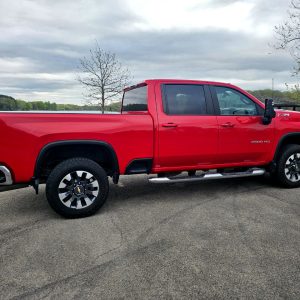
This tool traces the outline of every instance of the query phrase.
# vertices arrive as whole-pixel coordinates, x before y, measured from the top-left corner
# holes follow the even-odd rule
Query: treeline
[[[12,97],[4,95],[0,95],[0,111],[29,111],[33,110],[50,111],[99,111],[101,110],[100,106],[92,105],[86,105],[64,104],[58,104],[54,102],[34,101],[29,102],[15,99]],[[267,98],[273,98],[275,103],[300,103],[300,89],[296,87],[290,90],[285,91],[281,91],[268,89],[248,91],[250,93],[263,102]],[[121,108],[121,102],[116,102],[105,106],[105,111],[119,112]]]
[[[269,89],[259,90],[247,91],[251,94],[260,100],[264,102],[265,98],[271,98],[273,99],[275,103],[300,103],[300,91],[298,87],[295,87],[290,90],[285,91],[273,90]]]
[[[15,99],[12,97],[4,95],[0,95],[0,111],[29,111],[33,110],[44,111],[99,111],[101,110],[100,106],[92,105],[86,105],[64,104],[58,104],[54,102],[36,101],[31,101],[29,102]],[[116,102],[106,106],[105,109],[107,111],[111,111],[115,112],[120,111],[121,107],[121,102]]]

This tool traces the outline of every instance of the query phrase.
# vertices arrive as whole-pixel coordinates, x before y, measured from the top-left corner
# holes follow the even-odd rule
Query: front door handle
[[[162,127],[171,128],[176,128],[178,125],[174,123],[170,122],[168,123],[164,123],[163,122]]]
[[[222,127],[227,128],[231,128],[235,126],[234,124],[230,122],[225,122],[227,123],[221,124]]]

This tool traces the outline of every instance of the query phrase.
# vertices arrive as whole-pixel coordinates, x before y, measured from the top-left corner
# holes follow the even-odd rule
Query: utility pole
[[[274,97],[274,78],[272,78],[272,100]]]

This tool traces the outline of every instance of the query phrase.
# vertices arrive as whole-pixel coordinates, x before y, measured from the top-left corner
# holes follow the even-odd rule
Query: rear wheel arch
[[[92,140],[66,140],[64,141],[59,141],[50,143],[45,145],[40,151],[36,161],[34,172],[34,180],[45,178],[49,175],[48,173],[57,165],[61,162],[67,159],[73,158],[78,156],[88,158],[96,162],[106,171],[109,176],[114,176],[115,174],[119,174],[119,165],[116,153],[111,145],[107,143],[102,141]]]

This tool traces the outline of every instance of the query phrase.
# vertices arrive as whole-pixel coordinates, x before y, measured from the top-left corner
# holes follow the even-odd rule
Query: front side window
[[[206,104],[204,90],[203,86],[199,85],[192,85],[184,84],[186,85],[176,84],[165,84],[163,90],[163,100],[164,112],[169,115],[203,115],[207,114]]]
[[[147,86],[142,86],[128,90],[124,92],[123,104],[122,111],[146,111],[148,110],[147,103]]]
[[[257,115],[258,113],[256,104],[252,100],[241,93],[233,89],[225,87],[220,87],[216,86],[215,89],[220,110],[220,115]]]

